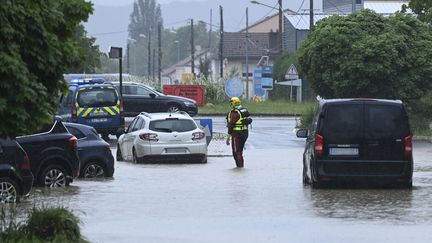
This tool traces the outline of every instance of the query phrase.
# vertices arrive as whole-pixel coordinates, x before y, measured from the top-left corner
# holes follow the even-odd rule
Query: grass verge
[[[306,102],[298,103],[282,101],[272,101],[268,100],[263,102],[247,101],[242,101],[242,106],[248,109],[252,116],[266,115],[295,116],[299,116],[305,114],[313,107],[314,103],[312,102]],[[214,103],[208,103],[204,106],[199,108],[199,114],[210,115],[216,115],[227,114],[230,110],[229,104],[227,100],[227,102],[212,104]]]

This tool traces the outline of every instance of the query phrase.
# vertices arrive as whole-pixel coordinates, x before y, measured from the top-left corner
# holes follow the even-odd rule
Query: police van
[[[109,134],[117,134],[119,130],[124,130],[124,121],[123,102],[116,88],[110,83],[105,82],[103,79],[96,78],[94,79],[75,79],[70,81],[69,86],[69,92],[61,97],[61,105],[59,115],[66,121],[87,125],[94,127],[97,132],[101,134],[103,138],[107,139]]]

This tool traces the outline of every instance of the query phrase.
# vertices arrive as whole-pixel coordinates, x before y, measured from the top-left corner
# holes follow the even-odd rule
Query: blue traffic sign
[[[243,93],[243,84],[242,82],[239,78],[235,77],[236,78],[231,78],[226,81],[225,86],[225,92],[228,97],[240,97]]]

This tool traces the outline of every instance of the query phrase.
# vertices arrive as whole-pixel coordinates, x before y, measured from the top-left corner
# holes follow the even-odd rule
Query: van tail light
[[[124,107],[123,100],[120,100],[120,116],[122,119],[125,118],[124,111]]]
[[[404,154],[407,158],[408,157],[412,156],[412,136],[410,135],[404,138]]]
[[[203,132],[196,132],[192,134],[192,140],[200,140],[204,138],[205,137],[205,133]]]
[[[317,154],[322,155],[323,153],[324,141],[324,137],[318,134],[316,134],[315,139],[315,154]]]
[[[71,136],[73,137],[69,138],[68,143],[69,143],[69,147],[72,149],[76,149],[77,147],[77,138],[75,136]]]
[[[29,158],[27,154],[26,153],[23,157],[23,162],[20,167],[22,171],[30,171],[30,163]]]
[[[146,133],[139,135],[140,139],[144,140],[145,141],[155,141],[157,142],[159,140],[157,134],[149,133]]]
[[[76,108],[75,104],[72,105],[71,115],[72,121],[76,121],[77,119],[77,106]]]

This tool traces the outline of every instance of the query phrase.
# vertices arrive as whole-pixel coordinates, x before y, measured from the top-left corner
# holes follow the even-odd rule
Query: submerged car
[[[412,188],[413,162],[413,156],[412,135],[408,121],[408,117],[403,103],[398,100],[368,99],[334,99],[330,100],[321,100],[317,106],[310,129],[301,129],[297,131],[297,137],[307,138],[303,158],[303,182],[315,188],[334,182],[342,182],[349,183],[356,182],[377,184],[390,186],[394,185],[407,188]]]
[[[124,134],[119,137],[117,149],[117,160],[131,160],[135,163],[144,162],[142,163],[161,162],[190,162],[207,163],[207,146],[204,132],[198,127],[196,123],[186,112],[166,113],[147,113],[143,112],[134,119],[127,129]]]
[[[80,177],[87,178],[91,178],[112,177],[114,172],[114,158],[110,149],[110,145],[99,136],[97,132],[93,127],[85,125],[74,123],[64,123],[69,132],[75,136],[78,140],[77,144],[78,148],[78,153],[81,165],[80,173]]]
[[[8,139],[0,139],[0,203],[14,203],[20,199],[20,197],[28,195],[32,187],[33,179],[33,175],[30,170],[30,164],[28,156],[21,146],[14,140]]]
[[[79,174],[80,164],[77,151],[77,138],[70,133],[69,132],[61,121],[56,121],[52,124],[48,124],[35,134],[17,137],[16,140],[22,146],[29,156],[31,170],[35,178],[34,184],[38,186],[55,187],[61,187],[68,186]]]

